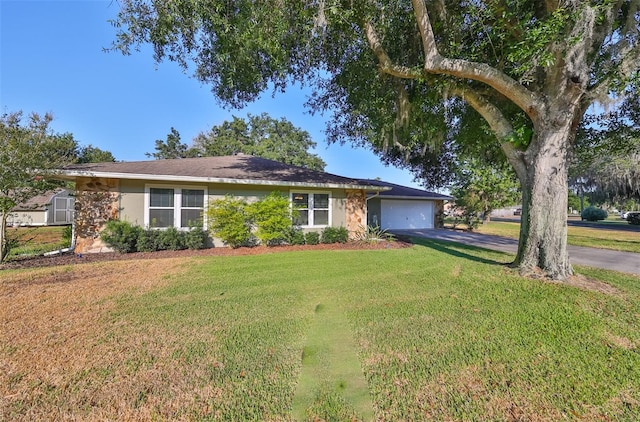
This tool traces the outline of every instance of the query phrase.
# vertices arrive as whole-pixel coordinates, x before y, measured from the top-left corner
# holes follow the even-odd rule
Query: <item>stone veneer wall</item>
[[[117,219],[119,214],[119,181],[115,179],[82,177],[76,180],[75,217],[75,232],[76,238],[75,253],[88,253],[112,251],[100,238],[100,233],[104,228],[107,221]]]
[[[364,190],[346,190],[346,219],[347,229],[349,233],[349,237],[352,239],[357,238],[358,234],[363,233],[366,227],[366,194]]]

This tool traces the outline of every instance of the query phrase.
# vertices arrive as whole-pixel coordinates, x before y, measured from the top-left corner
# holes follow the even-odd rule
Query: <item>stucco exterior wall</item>
[[[76,187],[77,191],[76,210],[84,209],[78,215],[77,225],[82,228],[78,232],[76,251],[84,253],[105,251],[109,249],[98,237],[108,219],[118,219],[145,227],[145,192],[147,187],[167,187],[180,188],[185,186],[207,189],[206,205],[217,199],[222,199],[228,194],[243,198],[250,202],[256,201],[275,191],[289,197],[292,192],[330,193],[331,223],[332,227],[346,227],[352,235],[361,230],[365,220],[365,196],[363,191],[355,190],[348,193],[341,189],[317,189],[264,186],[247,186],[232,184],[175,184],[144,180],[124,180],[89,178],[79,178]],[[213,238],[213,246],[223,246],[222,242]],[[304,231],[321,231],[321,228],[305,228]]]
[[[81,177],[76,180],[75,223],[76,242],[75,253],[82,253],[112,251],[100,238],[100,234],[104,228],[107,221],[119,218],[119,181],[115,179]]]

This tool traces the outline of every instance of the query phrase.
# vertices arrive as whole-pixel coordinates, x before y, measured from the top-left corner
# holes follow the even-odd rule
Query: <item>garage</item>
[[[381,228],[386,229],[425,229],[434,227],[434,212],[433,201],[411,200],[394,200],[386,199],[381,201]]]
[[[389,188],[378,193],[372,193],[367,199],[367,224],[371,227],[378,227],[388,230],[429,229],[442,227],[444,215],[444,202],[454,199],[450,196],[395,184],[379,180],[364,179],[359,182]]]

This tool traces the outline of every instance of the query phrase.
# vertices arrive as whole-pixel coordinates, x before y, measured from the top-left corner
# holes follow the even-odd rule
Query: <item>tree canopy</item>
[[[317,155],[308,151],[317,145],[311,138],[308,132],[298,128],[284,118],[275,119],[263,112],[260,116],[248,114],[246,119],[233,116],[232,121],[225,121],[219,125],[214,125],[211,130],[198,134],[194,139],[191,147],[181,142],[179,132],[173,128],[167,136],[166,141],[156,140],[156,152],[146,154],[157,159],[168,159],[204,156],[216,156],[235,155],[240,153],[257,156],[288,164],[320,171],[324,170],[325,162]]]
[[[175,159],[193,157],[198,156],[198,151],[181,142],[181,137],[179,132],[175,128],[171,127],[170,132],[167,136],[165,141],[161,140],[155,140],[155,148],[156,152],[152,153],[146,153],[147,156],[156,159]]]
[[[621,134],[632,129],[638,106],[620,107],[626,98],[634,97],[640,83],[640,24],[639,2],[632,0],[499,0],[484,2],[452,1],[332,1],[267,0],[259,3],[243,0],[125,0],[114,24],[118,27],[114,48],[128,54],[142,43],[152,43],[156,60],[171,59],[186,67],[195,66],[195,77],[211,86],[216,96],[229,106],[241,106],[269,88],[283,89],[292,82],[309,83],[315,92],[308,104],[313,110],[333,113],[327,129],[329,141],[348,142],[369,147],[391,162],[410,162],[427,176],[430,172],[419,160],[436,165],[462,150],[451,147],[485,141],[500,149],[518,176],[523,192],[521,235],[515,263],[525,275],[540,268],[551,278],[562,279],[573,274],[566,248],[567,162],[586,112],[595,101],[607,102],[621,114],[610,127]],[[472,130],[451,133],[461,122]]]
[[[3,114],[0,118],[0,263],[6,256],[10,247],[9,240],[6,235],[6,226],[8,215],[17,205],[45,192],[56,185],[47,178],[63,165],[73,162],[74,158],[71,150],[60,147],[60,137],[54,136],[49,129],[49,125],[52,120],[52,116],[48,114],[43,116],[33,113],[25,120],[21,112]]]

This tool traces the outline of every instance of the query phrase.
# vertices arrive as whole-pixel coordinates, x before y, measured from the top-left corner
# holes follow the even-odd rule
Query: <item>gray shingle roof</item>
[[[116,162],[81,164],[71,165],[63,168],[62,174],[67,177],[95,175],[101,177],[128,178],[140,179],[147,176],[157,180],[179,180],[226,181],[239,183],[245,182],[283,182],[287,184],[348,185],[361,187],[364,185],[357,179],[344,177],[332,174],[289,165],[259,157],[244,155],[207,157],[166,160],[158,160],[127,162]]]
[[[367,184],[367,185],[391,188],[390,190],[385,191],[380,194],[380,197],[387,198],[399,198],[408,199],[412,198],[419,199],[435,199],[450,200],[454,199],[453,197],[446,195],[428,191],[399,185],[379,180],[371,179],[360,179],[360,183]]]

